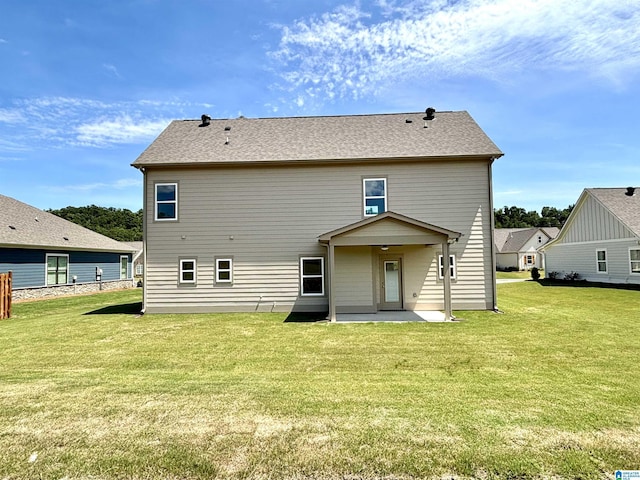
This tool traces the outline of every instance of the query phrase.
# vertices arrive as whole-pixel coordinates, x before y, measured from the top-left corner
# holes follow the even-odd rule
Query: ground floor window
[[[128,257],[126,256],[121,256],[120,259],[120,279],[127,279],[128,277]]]
[[[179,280],[181,284],[196,284],[196,259],[180,259],[180,275]]]
[[[300,283],[301,295],[306,296],[324,296],[324,257],[302,257],[300,260]]]
[[[455,255],[450,255],[449,260],[450,278],[455,280],[456,276],[456,266]],[[443,279],[444,277],[443,255],[438,255],[438,265],[439,279]]]
[[[535,263],[535,255],[531,254],[528,254],[524,256],[525,265],[528,266],[534,265]]]
[[[598,249],[600,250],[596,250],[597,272],[600,273],[607,273],[608,269],[607,262],[607,251],[603,249]]]
[[[69,262],[68,255],[54,254],[46,254],[47,265],[46,269],[47,279],[46,285],[55,285],[68,283],[68,266]]]
[[[144,269],[143,264],[137,264],[135,268],[135,272],[137,276],[143,275],[144,271]]]
[[[215,262],[216,270],[216,283],[224,283],[229,284],[233,282],[233,259],[229,258],[217,258]]]
[[[629,252],[630,262],[630,272],[634,274],[640,274],[640,249],[635,249],[631,248]]]

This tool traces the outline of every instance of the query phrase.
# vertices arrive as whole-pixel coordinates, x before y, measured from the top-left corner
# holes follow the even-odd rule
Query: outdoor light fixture
[[[387,251],[389,247],[386,245],[382,245],[381,248],[382,251]]]

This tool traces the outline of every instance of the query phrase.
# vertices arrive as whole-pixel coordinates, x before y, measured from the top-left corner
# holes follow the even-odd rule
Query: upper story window
[[[363,179],[364,213],[365,216],[372,216],[387,212],[387,178],[371,178],[369,179]]]
[[[155,220],[163,221],[172,220],[177,220],[178,216],[178,187],[177,183],[159,183],[155,185]]]
[[[608,269],[607,262],[607,251],[604,249],[598,249],[600,250],[596,250],[597,272],[600,273],[607,273]]]

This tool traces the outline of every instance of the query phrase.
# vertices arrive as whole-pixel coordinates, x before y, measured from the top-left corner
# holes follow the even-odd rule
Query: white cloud
[[[137,143],[147,140],[151,140],[156,136],[167,126],[170,121],[169,119],[160,119],[153,121],[141,119],[135,119],[128,115],[123,115],[114,119],[104,118],[96,122],[83,124],[79,125],[76,129],[78,142],[84,145],[97,146],[110,144]]]
[[[282,76],[289,90],[301,89],[330,98],[336,96],[357,98],[363,95],[374,94],[381,88],[399,81],[461,76],[478,76],[497,81],[504,77],[535,71],[573,71],[602,77],[614,82],[624,82],[626,72],[640,70],[640,4],[632,0],[574,0],[570,2],[559,2],[555,0],[461,0],[457,2],[413,0],[377,0],[378,12],[362,10],[358,5],[340,7],[332,13],[297,21],[293,25],[281,27],[280,47],[269,55],[286,68]]]
[[[68,97],[41,97],[14,101],[10,107],[0,108],[0,138],[11,139],[11,144],[0,142],[0,154],[9,150],[43,148],[62,148],[71,146],[107,148],[116,145],[149,143],[174,118],[185,118],[195,110],[200,111],[203,105],[175,100],[166,101],[144,100],[133,102],[114,102],[110,103],[92,99]]]
[[[106,64],[106,63],[102,65],[104,69],[112,75],[119,79],[123,78],[122,77],[119,72],[116,66],[115,66],[111,64]]]

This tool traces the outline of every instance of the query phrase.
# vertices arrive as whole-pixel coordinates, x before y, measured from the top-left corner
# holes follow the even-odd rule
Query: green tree
[[[119,209],[111,207],[101,207],[94,205],[79,207],[68,206],[57,210],[50,209],[48,212],[101,234],[119,241],[141,241],[143,237],[142,225],[143,219],[143,209],[136,212],[126,209]]]

